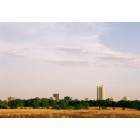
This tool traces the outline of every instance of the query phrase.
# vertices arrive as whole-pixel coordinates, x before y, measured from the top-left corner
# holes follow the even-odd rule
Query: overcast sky
[[[104,84],[106,97],[115,97],[116,99],[120,99],[124,96],[128,96],[132,99],[140,99],[140,85],[139,87],[140,79],[140,23],[91,23],[93,22],[73,23],[64,22],[60,23],[0,23],[0,98],[6,98],[9,96],[15,96],[18,98],[45,97],[49,97],[54,93],[59,92],[61,97],[66,96],[82,99],[86,97],[96,99],[96,88],[97,84]]]

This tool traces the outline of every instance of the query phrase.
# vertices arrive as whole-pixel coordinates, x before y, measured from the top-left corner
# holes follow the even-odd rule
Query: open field
[[[113,110],[110,108],[106,110],[99,110],[99,109],[94,107],[94,108],[78,110],[62,110],[44,109],[0,109],[0,118],[140,118],[140,112],[139,110],[129,109],[123,110],[120,108],[116,108],[118,109]]]

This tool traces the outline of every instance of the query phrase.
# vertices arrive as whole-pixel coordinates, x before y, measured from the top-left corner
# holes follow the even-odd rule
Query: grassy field
[[[62,110],[44,109],[0,109],[0,118],[140,118],[140,111],[138,110],[130,109],[122,110],[121,108],[117,108],[114,110],[111,108],[106,109],[108,110],[100,110],[97,108],[93,107],[93,108],[78,110]]]

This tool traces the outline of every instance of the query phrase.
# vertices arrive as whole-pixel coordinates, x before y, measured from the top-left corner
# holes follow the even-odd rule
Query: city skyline
[[[0,98],[6,98],[9,96],[14,96],[18,98],[43,97],[49,96],[53,93],[61,93],[62,97],[68,95],[72,97],[82,99],[87,97],[96,99],[96,85],[103,82],[105,85],[105,90],[108,97],[113,97],[119,100],[124,96],[128,96],[132,99],[140,99],[140,89],[139,85],[140,81],[140,42],[139,38],[140,34],[140,23],[109,23],[87,22],[65,22],[59,23],[50,22],[46,23],[0,23],[0,65],[1,69],[0,76]]]
[[[107,95],[105,97],[104,89],[104,85],[97,85],[96,88],[97,88],[96,99],[95,98],[91,98],[87,97],[83,99],[80,100],[83,100],[87,101],[90,100],[105,100],[116,101],[120,101],[113,98],[115,97],[111,97]],[[41,97],[42,96],[34,97],[31,98],[45,98],[59,101],[59,98],[60,100],[65,98],[66,97],[70,97],[71,99],[75,99],[74,98],[68,95],[66,95],[62,97],[61,94],[62,93],[53,93],[52,96],[48,97],[49,96]],[[124,101],[131,100],[128,96],[127,96],[122,96],[120,100],[126,100]],[[7,98],[8,101],[18,99],[16,97],[10,96],[8,97]],[[78,98],[75,100],[79,100]],[[30,98],[25,98],[28,99]]]

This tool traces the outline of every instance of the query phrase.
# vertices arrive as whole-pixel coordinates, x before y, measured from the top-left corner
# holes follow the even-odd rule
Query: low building
[[[53,97],[50,97],[50,100],[53,100]]]
[[[125,101],[127,101],[131,99],[127,96],[125,96],[121,99]]]
[[[11,96],[9,97],[8,98],[8,102],[11,101],[15,100],[16,98]]]
[[[89,98],[85,98],[84,101],[89,101]]]
[[[54,93],[53,95],[53,99],[57,101],[59,101],[59,93]]]
[[[112,97],[108,98],[109,101],[114,101],[116,100]]]

